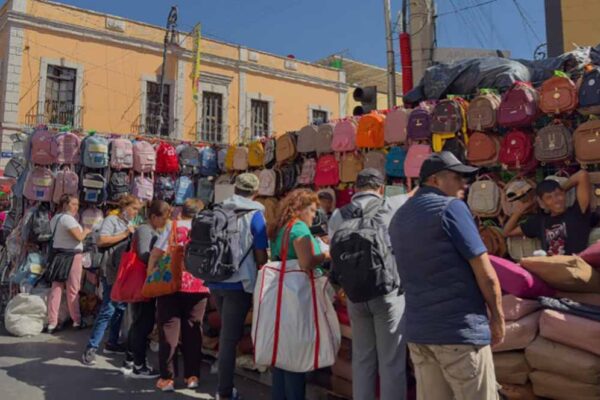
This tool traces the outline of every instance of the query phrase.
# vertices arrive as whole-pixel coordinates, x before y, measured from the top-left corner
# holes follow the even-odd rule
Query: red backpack
[[[506,135],[503,140],[501,145],[499,157],[499,162],[509,169],[522,169],[530,167],[535,160],[533,156],[534,152],[533,140],[532,136],[522,131],[517,130],[513,130]]]
[[[160,142],[156,150],[156,168],[155,172],[159,174],[175,174],[179,172],[179,162],[177,154],[175,147],[170,144],[166,142]]]
[[[317,163],[315,176],[314,180],[314,184],[321,187],[324,186],[334,186],[338,184],[340,180],[339,173],[339,165],[334,155],[323,155],[318,159]]]
[[[497,121],[500,126],[509,128],[528,127],[535,121],[538,116],[539,111],[538,106],[539,96],[537,91],[532,87],[530,83],[520,82],[516,82],[502,97],[500,105],[497,114]]]

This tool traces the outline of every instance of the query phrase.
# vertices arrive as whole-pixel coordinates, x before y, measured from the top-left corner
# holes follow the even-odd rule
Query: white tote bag
[[[259,271],[253,299],[253,313],[252,336],[255,352],[255,364],[262,366],[272,366],[293,372],[307,372],[333,365],[341,342],[341,336],[339,324],[333,305],[334,292],[326,276],[315,276],[314,271],[303,271],[296,260],[286,261],[291,224],[287,227],[283,240],[282,262],[269,262]]]

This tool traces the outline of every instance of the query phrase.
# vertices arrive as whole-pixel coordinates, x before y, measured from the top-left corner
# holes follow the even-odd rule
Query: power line
[[[436,17],[440,17],[448,15],[460,13],[460,12],[476,8],[481,7],[485,5],[493,3],[499,0],[489,0],[481,3],[476,4],[468,6],[461,8],[456,8],[456,7],[453,2],[453,6],[454,10],[438,14],[437,15]]]
[[[476,25],[474,25],[469,23],[466,19],[463,14],[459,12],[459,9],[456,4],[454,0],[450,0],[450,2],[454,10],[462,21],[465,26],[469,25],[474,26]],[[476,32],[475,37],[479,43],[481,47],[485,47],[484,41],[482,40],[480,32]]]
[[[539,42],[543,41],[542,40],[538,35],[527,17],[524,12],[524,11],[516,0],[512,0],[519,13],[521,17],[521,18],[525,24],[533,34],[538,41]]]

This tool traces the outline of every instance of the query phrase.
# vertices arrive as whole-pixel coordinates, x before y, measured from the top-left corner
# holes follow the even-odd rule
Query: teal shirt
[[[297,256],[293,244],[293,242],[297,239],[305,237],[310,237],[311,239],[314,254],[317,255],[321,254],[320,246],[315,237],[311,234],[310,229],[307,224],[301,221],[297,221],[293,226],[290,233],[290,240],[288,250],[288,260],[296,260]],[[279,260],[282,248],[282,242],[286,227],[282,227],[279,231],[275,240],[271,242],[271,258],[274,260]]]

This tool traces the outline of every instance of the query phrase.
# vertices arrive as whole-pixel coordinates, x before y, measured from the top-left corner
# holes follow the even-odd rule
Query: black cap
[[[438,153],[434,153],[427,158],[422,165],[419,177],[422,182],[432,175],[441,171],[446,170],[452,171],[464,175],[468,175],[476,173],[479,169],[475,167],[463,164],[454,154],[448,151],[443,151]]]
[[[356,182],[356,187],[359,188],[372,185],[381,186],[385,185],[385,179],[382,173],[378,170],[374,168],[366,168],[359,172]]]

